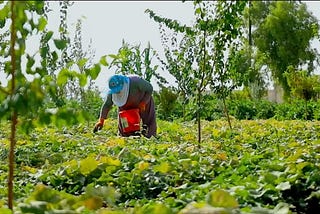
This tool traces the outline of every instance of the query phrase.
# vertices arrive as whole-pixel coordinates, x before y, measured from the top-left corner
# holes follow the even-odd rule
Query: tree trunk
[[[307,106],[308,102],[309,101],[305,100],[305,120],[308,120],[308,111]]]
[[[9,165],[8,186],[8,205],[9,209],[13,210],[13,191],[14,169],[14,152],[16,141],[16,136],[17,114],[17,110],[13,109],[11,121],[11,128],[10,145],[9,158],[8,156],[9,161]],[[15,47],[16,37],[15,18],[14,1],[11,1],[11,36],[10,40],[11,48],[10,46],[11,64],[11,72],[12,80],[10,96],[11,96],[11,100],[16,90],[16,84],[15,86],[16,78],[16,62]]]
[[[200,149],[201,139],[201,121],[200,117],[201,101],[201,91],[199,87],[198,90],[198,98],[197,115],[198,131],[198,145]]]
[[[226,115],[230,130],[232,130],[232,127],[230,118],[227,107],[226,106],[225,97],[221,98],[223,99],[223,103],[225,115]]]
[[[13,210],[13,200],[14,196],[13,189],[14,171],[14,153],[16,142],[16,133],[17,117],[17,113],[18,112],[14,111],[11,120],[11,131],[10,142],[9,161],[9,168],[8,187],[8,205],[9,209]]]

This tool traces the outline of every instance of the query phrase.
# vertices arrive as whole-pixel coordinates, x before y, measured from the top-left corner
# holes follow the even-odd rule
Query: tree
[[[237,73],[242,75],[239,81],[239,85],[242,85],[244,89],[249,91],[250,98],[257,99],[261,99],[266,93],[269,78],[268,75],[268,70],[264,67],[264,55],[257,53],[256,49],[248,44],[247,39],[243,39],[240,49],[236,51],[235,56],[236,59],[234,67]]]
[[[198,125],[198,141],[201,142],[200,119],[200,114],[202,110],[202,96],[209,86],[224,99],[232,89],[239,85],[237,75],[235,68],[235,52],[237,49],[237,43],[235,42],[240,34],[238,28],[241,22],[240,17],[246,2],[227,2],[223,1],[211,2],[195,1],[194,3],[196,20],[193,26],[189,27],[181,24],[174,20],[157,16],[152,10],[146,10],[152,19],[161,24],[163,24],[170,29],[183,34],[181,45],[177,48],[171,51],[171,55],[167,54],[169,72],[177,79],[178,87],[188,86],[188,90],[196,100],[197,105],[196,110]],[[226,110],[225,111],[230,125],[232,127]],[[168,47],[164,52],[168,54]],[[173,41],[177,41],[174,37]]]
[[[226,97],[236,88],[242,85],[243,75],[237,67],[239,58],[236,56],[239,49],[239,45],[238,41],[242,32],[240,27],[242,23],[242,15],[246,2],[242,1],[217,1],[215,9],[215,15],[212,23],[213,27],[212,31],[213,43],[214,45],[212,50],[213,76],[211,79],[210,86],[213,90],[223,102],[224,109],[229,125],[230,129],[232,129],[231,123],[226,104]]]
[[[294,70],[298,70],[306,66],[309,73],[315,69],[315,61],[317,58],[318,54],[316,50],[311,48],[310,41],[319,35],[319,25],[316,18],[307,11],[306,4],[293,1],[276,1],[274,2],[252,2],[252,19],[256,29],[253,33],[253,41],[258,50],[265,55],[266,63],[272,72],[272,76],[276,83],[280,84],[284,90],[285,97],[290,96],[290,88],[284,74],[287,70],[289,66],[294,66]]]
[[[183,89],[188,87],[188,90],[183,90],[183,92],[190,93],[191,96],[196,98],[196,103],[195,110],[198,127],[198,141],[200,146],[201,138],[201,126],[200,115],[202,108],[202,102],[201,98],[202,94],[208,85],[209,79],[212,73],[212,69],[208,69],[208,58],[206,58],[207,51],[205,47],[211,43],[207,40],[207,32],[211,33],[207,26],[207,21],[204,21],[204,15],[199,8],[195,10],[195,14],[200,18],[196,20],[195,26],[191,27],[184,26],[178,23],[177,21],[160,17],[156,15],[153,11],[148,9],[144,12],[149,13],[150,17],[159,23],[163,24],[170,29],[184,34],[179,49],[171,50],[170,54],[170,49],[165,47],[165,52],[167,60],[170,64],[167,67],[170,74],[175,77],[178,84],[178,88]],[[176,37],[173,37],[173,41],[175,41]],[[196,1],[194,5],[198,5]]]
[[[96,63],[93,67],[89,68],[85,74],[79,74],[69,69],[72,64],[62,68],[57,74],[56,82],[49,72],[48,66],[48,61],[44,59],[47,56],[52,56],[50,63],[57,62],[57,51],[63,50],[67,44],[64,39],[53,39],[53,32],[44,30],[48,21],[45,15],[45,5],[44,1],[7,1],[1,3],[0,16],[1,29],[10,28],[10,43],[5,42],[1,43],[2,50],[0,54],[4,62],[4,72],[8,77],[8,83],[6,87],[0,86],[0,99],[4,93],[6,98],[0,100],[0,120],[10,117],[11,125],[9,159],[8,194],[8,206],[12,211],[13,207],[14,156],[16,143],[16,133],[18,128],[26,132],[34,126],[41,124],[47,124],[51,122],[62,123],[67,123],[79,122],[83,118],[81,112],[76,109],[60,108],[55,112],[50,112],[44,108],[47,95],[55,92],[58,87],[65,87],[69,77],[80,78],[85,84],[88,77],[95,78],[96,67],[101,63]],[[29,54],[26,41],[32,36],[39,36],[43,32],[41,39],[46,41],[55,45],[54,51],[50,51],[47,47],[40,44],[38,48],[40,57],[36,58],[36,54]],[[22,63],[25,59],[26,63]]]
[[[166,30],[164,24],[159,23],[160,33],[161,42],[164,50],[165,59],[163,61],[159,56],[159,60],[163,66],[162,69],[169,72],[175,79],[175,83],[178,85],[176,90],[179,96],[182,97],[182,105],[183,119],[185,119],[186,112],[185,111],[185,107],[189,102],[193,94],[193,89],[196,87],[194,79],[192,74],[193,70],[193,66],[195,58],[194,53],[196,48],[197,48],[194,44],[194,39],[192,35],[185,34],[179,41],[179,36],[177,32],[173,31],[172,33],[171,40],[169,34]]]
[[[250,94],[250,98],[259,99],[265,95],[268,84],[269,79],[268,74],[268,70],[264,68],[265,55],[258,52],[252,41],[252,32],[253,24],[258,25],[257,19],[261,19],[261,16],[265,18],[264,12],[265,14],[266,9],[265,7],[259,8],[259,12],[258,10],[252,7],[252,1],[248,1],[246,6],[244,9],[242,26],[243,28],[243,34],[240,38],[241,43],[240,48],[237,52],[235,57],[239,60],[236,61],[235,69],[236,67],[238,73],[242,73],[242,83],[245,90],[249,90]],[[256,5],[267,6],[258,2]],[[252,19],[254,15],[255,19]]]

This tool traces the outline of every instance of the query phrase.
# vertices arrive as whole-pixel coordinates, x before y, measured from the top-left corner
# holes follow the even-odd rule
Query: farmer
[[[152,96],[153,88],[151,84],[147,81],[137,76],[132,76],[128,77],[123,75],[113,75],[109,80],[109,91],[106,99],[104,103],[101,108],[99,121],[95,125],[93,132],[100,130],[104,126],[104,121],[107,117],[108,113],[111,109],[111,108],[114,103],[118,107],[118,111],[119,115],[122,111],[136,109],[141,118],[144,129],[141,133],[148,138],[152,136],[156,136],[156,131],[157,127],[156,123],[155,108],[154,101]],[[120,136],[130,136],[135,134],[133,133],[126,133],[122,122],[120,116],[118,117],[118,128]]]

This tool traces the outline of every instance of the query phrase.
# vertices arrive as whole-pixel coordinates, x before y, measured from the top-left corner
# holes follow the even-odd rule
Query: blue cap
[[[125,82],[126,84],[128,81],[128,77],[121,75],[113,75],[109,80],[109,89],[110,89],[108,93],[109,94],[119,93],[122,89]]]

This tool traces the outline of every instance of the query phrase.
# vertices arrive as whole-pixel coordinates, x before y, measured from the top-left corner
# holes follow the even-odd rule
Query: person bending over
[[[99,121],[95,124],[94,131],[95,132],[103,128],[104,121],[107,117],[107,116],[113,105],[113,104],[117,106],[119,115],[118,118],[118,126],[119,134],[125,137],[130,136],[135,134],[137,132],[131,132],[126,131],[126,123],[123,122],[121,116],[120,117],[121,112],[132,112],[137,111],[141,119],[144,129],[142,133],[145,137],[149,138],[152,136],[156,136],[157,127],[156,122],[156,118],[154,101],[152,96],[153,88],[151,84],[147,81],[137,76],[114,75],[108,80],[109,87],[109,91],[106,99],[101,108],[100,113]]]

